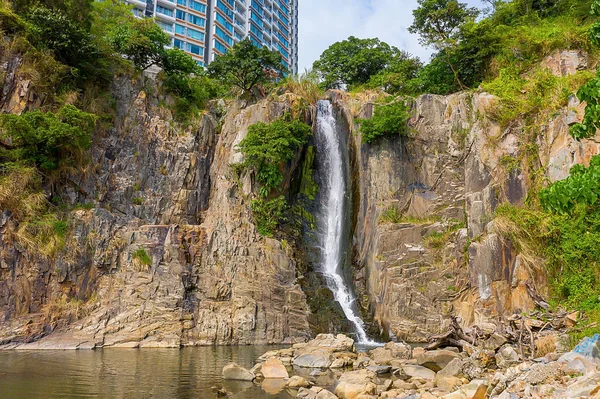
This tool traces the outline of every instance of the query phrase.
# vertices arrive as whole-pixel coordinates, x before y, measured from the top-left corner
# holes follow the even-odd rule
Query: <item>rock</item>
[[[283,379],[276,379],[273,378],[269,379],[264,379],[261,383],[261,389],[267,393],[271,395],[276,395],[281,392],[286,388],[286,381]]]
[[[459,378],[451,376],[442,376],[438,374],[435,377],[434,382],[435,386],[444,390],[445,391],[451,392],[457,389],[461,385],[461,381]]]
[[[432,351],[428,351],[416,357],[417,363],[422,366],[430,369],[437,372],[445,367],[453,360],[461,356],[455,352],[446,350],[434,350]]]
[[[339,359],[336,359],[331,363],[330,368],[334,369],[335,368],[342,368],[346,367],[347,363],[345,359],[341,358],[337,358]]]
[[[253,373],[239,365],[235,363],[230,363],[223,367],[222,373],[223,379],[228,380],[253,381],[255,377]]]
[[[377,391],[377,386],[373,381],[375,377],[374,372],[363,369],[361,370],[344,372],[340,377],[335,390],[335,395],[341,399],[357,399],[361,395],[375,395]]]
[[[369,352],[371,358],[376,364],[381,365],[389,365],[394,358],[392,351],[383,347],[379,347],[374,349]]]
[[[268,358],[263,364],[261,368],[261,372],[265,379],[282,379],[289,378],[289,375],[285,367],[282,362],[278,359],[274,358]]]
[[[301,351],[310,351],[314,349],[327,349],[333,352],[354,352],[354,341],[353,339],[342,334],[335,336],[332,334],[318,334],[315,338],[307,343],[294,345],[293,348],[298,349]]]
[[[463,360],[457,358],[452,360],[441,370],[437,374],[441,376],[452,377],[460,377],[464,376],[463,368],[464,364]]]
[[[507,342],[507,339],[503,336],[499,334],[495,333],[493,333],[485,342],[484,340],[483,347],[486,349],[495,351]]]
[[[299,356],[294,359],[293,364],[294,366],[308,368],[328,368],[332,365],[333,361],[331,357],[331,353],[327,351],[316,351],[311,353],[307,353]]]
[[[403,371],[409,376],[415,378],[420,378],[426,380],[433,381],[435,377],[436,373],[430,369],[419,365],[406,364],[402,366]]]
[[[370,358],[365,356],[359,356],[353,363],[353,367],[358,369],[359,368],[363,368],[369,365],[370,361]]]
[[[296,397],[300,399],[338,399],[335,395],[327,390],[320,387],[313,387],[309,389],[307,388],[300,388]]]
[[[310,387],[311,383],[305,379],[299,376],[292,376],[287,382],[286,387],[291,388],[297,388],[295,389],[306,387]]]
[[[399,359],[410,359],[412,354],[412,350],[411,346],[403,343],[389,342],[384,345],[385,349],[391,352],[392,357]]]
[[[392,368],[391,366],[367,366],[366,369],[373,372],[377,375],[389,374],[391,372]]]
[[[566,364],[563,369],[564,372],[569,375],[576,375],[581,374],[581,375],[597,371],[598,364],[593,362],[586,358],[582,356],[577,356]]]
[[[506,345],[498,351],[498,352],[495,356],[495,360],[498,367],[503,368],[507,368],[519,363],[520,359],[518,354],[512,346]]]
[[[487,385],[480,385],[477,389],[475,393],[472,397],[472,399],[486,399],[486,394],[488,389]]]

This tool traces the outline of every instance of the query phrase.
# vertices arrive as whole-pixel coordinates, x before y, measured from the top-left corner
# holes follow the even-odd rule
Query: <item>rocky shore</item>
[[[445,399],[596,398],[600,398],[600,361],[597,341],[589,338],[579,347],[585,350],[567,352],[558,335],[538,343],[540,356],[533,358],[521,354],[521,349],[510,344],[488,339],[477,345],[465,345],[461,348],[449,346],[432,350],[396,342],[389,342],[382,346],[358,351],[352,339],[344,335],[321,334],[308,343],[295,344],[291,348],[271,351],[262,355],[252,369],[248,370],[234,363],[229,364],[223,368],[223,379],[253,381],[271,393],[286,390],[293,397],[304,399]],[[228,391],[220,389],[217,395],[228,396]]]

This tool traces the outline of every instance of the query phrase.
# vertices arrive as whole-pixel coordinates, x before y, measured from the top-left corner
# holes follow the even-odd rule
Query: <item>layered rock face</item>
[[[582,119],[584,107],[573,95],[568,104],[542,123],[533,142],[524,123],[517,119],[507,127],[501,127],[492,117],[500,100],[484,92],[463,93],[447,96],[423,95],[414,100],[410,137],[389,138],[370,145],[363,145],[355,118],[371,117],[374,100],[367,95],[356,97],[335,91],[330,96],[340,110],[352,134],[355,218],[354,241],[354,275],[364,314],[372,314],[380,330],[409,341],[422,341],[429,335],[447,330],[449,316],[458,315],[465,327],[477,322],[498,321],[504,316],[533,309],[535,292],[546,294],[545,276],[540,265],[517,254],[513,245],[501,235],[494,223],[495,211],[501,203],[522,204],[527,195],[530,181],[521,162],[523,151],[531,151],[549,180],[554,181],[566,177],[571,167],[579,163],[588,164],[591,156],[599,153],[600,146],[593,141],[577,142],[568,135],[569,125]],[[560,51],[549,56],[542,64],[558,76],[570,75],[587,66],[587,54],[575,51]]]
[[[292,106],[293,98],[281,98],[241,108],[234,103],[221,121],[211,112],[186,128],[172,122],[171,114],[159,105],[159,96],[144,88],[156,85],[153,81],[119,78],[113,86],[117,113],[115,126],[103,137],[95,136],[91,161],[85,173],[70,178],[63,196],[69,204],[92,203],[94,208],[73,211],[70,223],[73,235],[64,251],[54,258],[46,258],[23,246],[14,236],[17,228],[7,213],[2,214],[0,232],[3,248],[0,266],[0,341],[6,347],[48,348],[139,347],[178,347],[182,345],[277,343],[303,341],[309,336],[306,299],[296,280],[296,262],[291,251],[278,241],[261,237],[253,226],[248,194],[255,188],[250,175],[238,181],[231,165],[238,157],[236,146],[245,136],[249,125],[259,121],[269,122],[279,117]],[[22,82],[16,81],[15,89],[6,91],[3,103],[25,109],[31,96]],[[288,179],[294,172],[295,164],[286,169]]]

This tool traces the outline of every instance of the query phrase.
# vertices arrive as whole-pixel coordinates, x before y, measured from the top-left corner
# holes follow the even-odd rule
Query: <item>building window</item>
[[[219,52],[223,54],[227,52],[227,46],[226,48],[223,44],[216,40],[214,40],[214,45],[215,49],[219,51]]]
[[[188,14],[188,22],[198,26],[203,27],[205,26],[205,19],[198,16],[192,14]]]
[[[174,39],[174,46],[180,49],[184,50],[186,45],[187,44],[183,41],[179,39]]]
[[[177,0],[177,4],[182,6],[186,6],[187,4],[187,0]]]
[[[216,13],[216,18],[217,22],[218,22],[224,26],[227,30],[231,32],[233,29],[233,25],[226,20],[220,13]]]
[[[193,0],[190,0],[189,6],[190,8],[200,12],[206,14],[206,5],[205,5]]]
[[[200,46],[188,43],[187,46],[187,50],[188,52],[193,54],[202,56],[204,52],[204,49],[201,47]]]
[[[176,18],[181,20],[185,20],[186,18],[186,12],[184,12],[180,10],[176,10]]]
[[[179,24],[175,24],[175,32],[178,34],[184,35],[185,33],[185,28],[184,26]]]
[[[205,34],[202,32],[189,28],[188,28],[187,32],[187,36],[194,39],[201,41],[205,41]]]
[[[232,39],[227,33],[217,26],[215,28],[215,32],[217,36],[224,40],[227,44],[231,46],[233,45],[233,41]]]
[[[172,9],[166,8],[162,6],[158,5],[157,5],[156,9],[157,13],[158,13],[172,17],[174,16],[174,10]]]

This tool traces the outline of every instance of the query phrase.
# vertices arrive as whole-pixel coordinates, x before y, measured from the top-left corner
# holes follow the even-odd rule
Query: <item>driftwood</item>
[[[494,335],[496,340],[498,336],[502,337],[507,343],[512,345],[516,348],[523,358],[534,358],[540,349],[535,346],[539,338],[549,334],[550,330],[563,333],[569,328],[573,327],[574,320],[578,318],[578,313],[569,313],[565,311],[551,312],[544,308],[544,311],[535,311],[527,315],[516,314],[509,317],[497,320],[496,329],[490,332],[490,327],[486,331],[477,325],[464,329],[460,325],[458,317],[452,317],[448,330],[444,333],[430,336],[428,340],[429,344],[424,348],[430,350],[452,346],[464,351],[482,344]],[[535,300],[540,302],[539,306],[546,302],[540,297]]]

